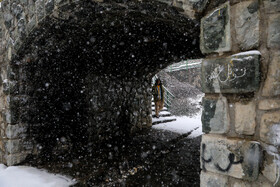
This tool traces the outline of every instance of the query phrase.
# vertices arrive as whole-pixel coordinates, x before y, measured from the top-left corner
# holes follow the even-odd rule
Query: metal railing
[[[164,94],[164,103],[166,107],[167,108],[169,109],[171,107],[173,99],[175,98],[174,94],[163,85],[162,85],[165,91]],[[152,83],[154,86],[156,79],[158,79],[158,77],[156,74],[152,79]]]
[[[201,67],[202,59],[195,59],[191,60],[186,60],[176,63],[173,64],[169,66],[165,69],[166,72],[170,72],[184,70],[188,70],[193,68],[197,68]],[[171,108],[170,107],[172,104],[172,102],[175,98],[174,94],[163,85],[164,90],[165,90],[164,98],[164,103],[167,108]],[[154,86],[155,81],[158,77],[156,74],[152,79],[152,83]]]

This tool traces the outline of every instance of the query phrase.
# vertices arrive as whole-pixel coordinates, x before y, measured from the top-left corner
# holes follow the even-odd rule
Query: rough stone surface
[[[230,124],[229,120],[228,105],[227,100],[225,97],[221,97],[217,99],[213,99],[203,98],[203,105],[202,120],[203,128],[202,128],[204,133],[215,133],[220,134],[227,133],[229,129]]]
[[[241,50],[245,50],[258,47],[258,15],[254,12],[258,9],[255,1],[229,0],[159,0],[177,8],[171,8],[165,4],[154,1],[123,0],[113,1],[93,0],[95,1],[65,0],[3,0],[1,5],[0,26],[0,54],[1,76],[0,85],[1,103],[0,128],[1,132],[0,145],[0,161],[9,165],[17,164],[24,159],[35,144],[26,141],[19,143],[26,135],[26,129],[20,127],[21,122],[29,125],[28,133],[33,140],[39,137],[58,148],[56,141],[70,144],[66,151],[71,152],[71,147],[77,137],[84,137],[85,145],[95,139],[105,139],[119,144],[118,140],[110,139],[112,134],[123,138],[120,128],[125,132],[151,125],[150,116],[149,78],[173,60],[201,57],[198,47],[197,29],[198,24],[185,17],[200,17],[199,13],[208,13],[201,22],[201,48],[204,53],[214,53],[231,52],[231,33],[236,33],[236,40]],[[206,186],[243,186],[248,183],[238,181],[232,184],[234,180],[228,176],[254,181],[258,175],[261,151],[258,143],[239,139],[228,139],[210,134],[205,136],[202,146],[202,168],[214,173],[202,172],[202,180]],[[225,64],[220,60],[213,60],[217,66],[210,67],[204,87],[206,93],[227,93],[242,94],[257,91],[259,84],[259,71],[255,56],[246,56],[226,60]],[[267,12],[270,16],[265,33],[261,33],[262,39],[268,38],[267,45],[272,51],[279,48],[279,0],[263,0],[259,5],[264,20]],[[270,116],[267,112],[263,117],[260,128],[262,140],[270,144],[279,145],[278,131],[279,127],[279,113]],[[264,96],[279,96],[279,69],[274,54],[263,91]],[[207,103],[210,113],[203,112],[208,118],[212,133],[215,126],[226,125],[219,120],[224,118],[222,109],[227,110],[226,98]],[[263,173],[271,182],[275,181],[277,167],[273,164],[271,159],[266,159]],[[261,110],[277,110],[279,106],[268,108],[272,100],[267,103],[258,102]],[[230,4],[236,4],[236,14],[230,15]],[[27,98],[27,103],[19,101],[13,106],[14,98]],[[41,129],[54,133],[51,139],[48,133],[40,134]],[[246,131],[243,124],[241,132],[247,135],[251,133]],[[4,101],[5,95],[11,96],[10,101]],[[243,113],[241,123],[247,124]],[[230,19],[235,29],[230,31]],[[211,111],[211,103],[218,109]],[[182,29],[189,26],[193,32]],[[72,64],[84,64],[83,68]],[[260,180],[256,186],[263,186]],[[133,45],[135,41],[139,42],[138,46]],[[7,137],[13,140],[2,140]],[[122,71],[121,77],[116,76]],[[218,96],[208,95],[208,98]],[[240,109],[247,108],[240,105]],[[253,106],[249,106],[249,113]],[[97,65],[92,69],[92,64]],[[139,54],[134,53],[140,50]]]
[[[264,3],[265,9],[267,13],[273,13],[280,12],[280,0],[265,0]]]
[[[202,63],[202,91],[205,93],[246,93],[258,91],[260,79],[260,73],[259,68],[260,60],[259,62],[260,55],[252,53],[244,54],[240,53],[226,58],[205,59]]]
[[[203,53],[220,52],[228,51],[231,49],[230,30],[230,22],[229,3],[226,3],[221,6],[215,10],[204,17],[202,18],[201,23],[201,31],[200,44],[200,48]]]
[[[258,2],[259,1],[255,0],[253,1],[243,2],[238,4],[234,6],[235,12],[235,26],[236,38],[239,46],[241,50],[248,50],[256,48],[259,46],[259,21],[260,23],[259,16],[259,11],[258,13],[259,7]]]
[[[6,155],[4,156],[6,161],[4,162],[7,163],[8,166],[11,166],[19,163],[26,158],[27,154],[28,153],[26,153],[20,152],[22,153],[12,154]]]
[[[224,137],[216,135],[212,135],[203,135],[202,139],[201,150],[201,168],[205,171],[209,171],[220,174],[227,175],[237,178],[242,179],[253,181],[257,179],[259,174],[259,168],[262,160],[261,155],[261,148],[258,142],[254,142],[246,141],[242,139],[228,139]]]
[[[237,103],[235,105],[235,131],[239,134],[248,135],[252,135],[255,133],[256,121],[256,106],[255,102],[251,102],[247,104]]]
[[[208,0],[189,0],[189,1],[192,5],[194,10],[199,11],[197,12],[202,12],[205,8],[208,2]]]
[[[1,75],[0,86],[1,102],[0,121],[4,126],[1,130],[1,137],[14,140],[7,144],[7,151],[4,142],[1,146],[5,156],[11,153],[15,153],[17,148],[30,151],[33,147],[31,142],[42,147],[42,151],[52,154],[54,149],[59,150],[59,145],[66,144],[70,150],[73,146],[82,150],[87,150],[86,146],[96,141],[114,141],[123,140],[133,132],[151,126],[151,97],[150,80],[154,74],[176,60],[186,58],[188,52],[189,56],[202,56],[198,42],[192,42],[199,40],[199,26],[198,21],[191,19],[174,8],[173,4],[165,0],[169,5],[155,1],[115,1],[103,3],[103,0],[90,1],[48,0],[27,1],[23,0],[4,0],[1,4],[0,24],[1,50],[0,57]],[[14,154],[10,154],[6,161],[13,164],[24,158]],[[202,10],[207,0],[192,1]],[[167,41],[166,33],[171,33],[172,40]],[[197,12],[192,6],[188,6],[191,12]],[[16,145],[15,141],[24,141],[20,145]],[[5,95],[9,95],[9,101],[5,101]],[[27,124],[28,128],[23,127],[18,124]]]
[[[185,14],[191,18],[193,18],[195,17],[197,13],[202,13],[205,8],[208,2],[208,0],[173,0],[171,3],[166,0],[160,0],[166,3],[171,4],[176,7],[183,11],[184,13]]]
[[[115,77],[110,77],[102,78],[90,75],[87,79],[89,85],[88,97],[91,102],[89,108],[89,128],[90,136],[95,139],[94,137],[100,137],[98,139],[104,139],[108,138],[107,136],[114,136],[109,133],[106,135],[106,132],[110,132],[115,131],[115,135],[121,133],[122,129],[127,129],[129,135],[129,130],[135,130],[149,127],[152,125],[151,114],[151,104],[152,96],[151,98],[150,80],[139,80],[133,79],[129,80],[119,80]],[[104,94],[104,90],[108,90],[108,92]],[[136,87],[131,87],[133,85]],[[94,89],[98,87],[99,89]],[[124,87],[121,85],[125,85]],[[122,124],[118,125],[115,124]]]
[[[9,140],[5,142],[5,148],[7,152],[7,153],[12,154],[16,153],[20,153],[20,152],[22,149],[23,148],[19,145],[23,142],[19,142],[21,141],[17,139],[18,140]]]
[[[278,99],[264,99],[266,100],[261,100],[258,105],[258,108],[261,110],[268,110],[279,109],[280,107],[280,100]]]
[[[228,177],[226,176],[221,175],[212,173],[210,172],[206,172],[202,171],[201,173],[200,180],[200,184],[201,182],[200,186],[203,187],[228,187],[229,185]]]
[[[260,131],[260,136],[261,140],[269,144],[276,145],[274,146],[279,146],[280,144],[280,111],[276,111],[274,112],[265,113],[261,118]]]
[[[252,184],[248,182],[234,179],[231,179],[231,186],[234,187],[253,187],[253,184]]]
[[[280,14],[276,14],[278,15],[273,15],[269,17],[269,23],[268,32],[268,36],[267,43],[268,47],[273,48],[280,48]]]
[[[265,158],[264,163],[264,169],[263,167],[262,173],[268,180],[274,184],[274,186],[280,186],[279,176],[280,168],[280,160],[279,153],[276,147],[272,146],[267,146],[264,158]]]
[[[230,1],[227,0],[209,0],[209,4],[207,6],[207,13],[212,12],[214,11],[212,10],[216,10],[218,7],[223,5],[225,3]]]
[[[10,139],[20,138],[20,136],[24,136],[27,130],[27,127],[23,125],[8,125],[6,129],[6,137]]]
[[[173,3],[173,0],[158,0],[161,2],[166,3],[170,5]]]
[[[265,96],[273,96],[280,95],[280,52],[276,52],[271,54],[271,62],[270,62],[267,76],[263,89],[262,95]]]

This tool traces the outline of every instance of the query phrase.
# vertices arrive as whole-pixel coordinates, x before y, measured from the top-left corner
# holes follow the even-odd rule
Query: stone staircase
[[[155,105],[153,101],[152,102],[152,125],[154,125],[162,123],[166,123],[174,121],[176,121],[176,117],[171,114],[165,106],[162,110],[161,110],[159,114],[159,118],[156,118],[155,111]]]

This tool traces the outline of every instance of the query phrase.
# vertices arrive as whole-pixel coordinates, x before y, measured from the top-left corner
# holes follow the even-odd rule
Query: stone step
[[[161,110],[159,113],[160,116],[171,116],[171,113],[169,111],[165,111]],[[152,115],[154,116],[155,115],[155,111],[152,111]]]
[[[159,117],[168,117],[172,116],[172,114],[159,114]],[[156,115],[154,114],[151,116],[154,118],[156,118]]]
[[[153,121],[152,124],[153,125],[161,124],[162,123],[166,123],[174,121],[176,121],[176,118],[171,118],[173,119],[162,119],[157,121]]]
[[[174,121],[176,121],[176,117],[172,116],[167,116],[169,117],[162,117],[156,118],[152,118],[152,125],[154,125],[162,123],[166,123]]]

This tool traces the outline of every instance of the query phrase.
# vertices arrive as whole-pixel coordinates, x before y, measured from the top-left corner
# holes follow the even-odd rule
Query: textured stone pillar
[[[224,186],[279,186],[280,161],[279,163],[279,124],[280,120],[279,105],[279,42],[279,1],[263,1],[252,0],[243,2],[233,1],[220,5],[216,0],[216,4],[211,1],[204,16],[201,21],[201,51],[208,55],[202,64],[202,89],[206,94],[203,100],[203,111],[202,120],[204,133],[201,148],[201,186],[205,187]]]

